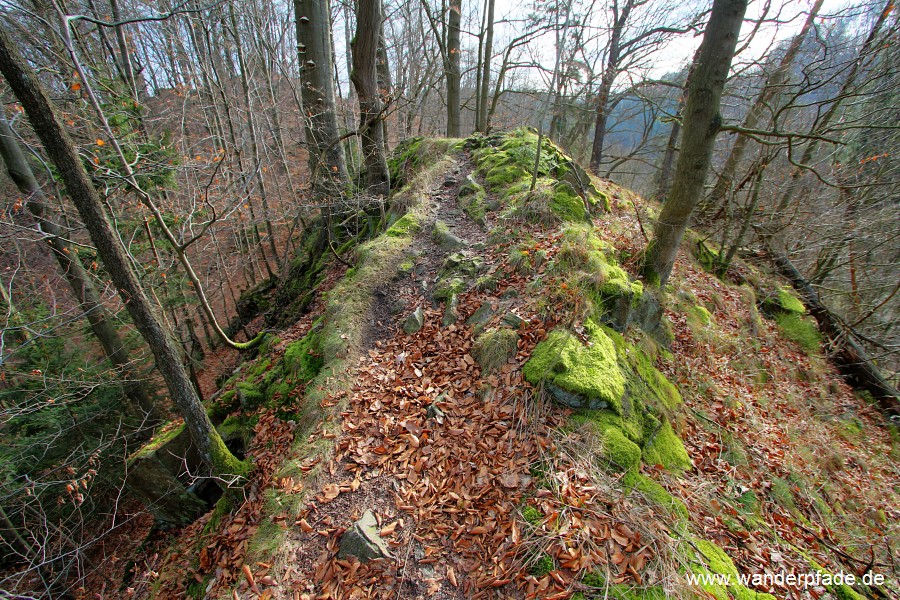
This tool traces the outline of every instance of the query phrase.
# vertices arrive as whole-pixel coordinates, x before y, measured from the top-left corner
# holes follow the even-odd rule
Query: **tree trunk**
[[[102,202],[81,162],[79,154],[32,70],[16,52],[6,32],[0,29],[0,69],[17,98],[21,102],[36,133],[57,169],[69,195],[79,212],[101,259],[139,331],[154,354],[157,366],[175,403],[183,417],[201,458],[212,473],[222,476],[245,475],[250,466],[238,460],[232,455],[213,426],[193,387],[181,361],[181,356],[169,333],[162,327],[137,279],[104,211]]]
[[[357,93],[360,110],[360,134],[366,186],[371,194],[387,197],[390,189],[390,183],[385,153],[384,132],[382,125],[382,103],[379,89],[377,72],[378,50],[382,18],[381,0],[359,0],[357,4],[356,34],[351,45],[353,69],[350,76]]]
[[[672,271],[679,244],[702,192],[713,149],[715,138],[721,125],[719,110],[721,96],[730,68],[747,5],[747,0],[714,0],[710,18],[706,27],[697,62],[690,77],[685,111],[682,147],[678,158],[672,190],[663,207],[654,229],[654,238],[648,247],[644,268],[649,281],[656,285],[665,285]]]
[[[330,11],[327,0],[294,0],[295,20],[297,32],[298,54],[300,69],[302,102],[305,112],[305,123],[306,139],[309,152],[309,166],[315,194],[319,199],[343,197],[345,184],[349,181],[343,149],[339,139],[334,91]]]
[[[608,50],[607,63],[603,74],[597,100],[595,126],[590,163],[590,169],[595,175],[599,175],[609,107],[609,98],[617,73],[619,66],[621,35],[624,27],[628,20],[633,4],[632,0],[627,0],[620,15],[618,11],[618,3],[614,1],[613,6],[614,20]]]
[[[147,425],[152,426],[160,422],[160,413],[143,383],[133,372],[131,359],[126,347],[112,323],[108,312],[88,273],[82,264],[74,247],[66,241],[59,226],[47,216],[46,211],[49,201],[37,180],[0,107],[0,154],[6,166],[9,175],[21,193],[27,198],[26,206],[33,216],[40,230],[47,236],[46,240],[62,272],[70,286],[108,360],[121,374],[124,380],[123,389],[127,398],[147,419]]]
[[[379,28],[379,34],[378,57],[376,68],[378,79],[379,92],[382,99],[382,103],[389,102],[392,94],[392,81],[384,31],[384,19],[382,14],[381,24]],[[381,120],[383,131],[384,146],[386,154],[390,152],[390,148],[389,131],[387,118],[383,116]]]
[[[494,20],[495,0],[487,0],[487,15],[482,63],[482,68],[480,92],[480,96],[477,100],[478,102],[478,121],[476,124],[476,131],[487,133],[488,127],[488,94],[491,70],[491,61],[494,27]]]
[[[743,129],[756,129],[766,110],[772,108],[770,104],[772,100],[781,89],[788,76],[790,67],[797,55],[807,34],[812,27],[824,0],[816,0],[801,30],[792,40],[790,45],[775,71],[766,80],[754,103],[749,110],[742,124]],[[746,135],[738,135],[713,188],[706,200],[704,207],[711,212],[716,211],[731,188],[735,173],[750,140]]]
[[[673,120],[661,167],[656,191],[654,197],[659,201],[663,201],[669,190],[677,147],[681,128],[681,123],[683,112],[683,95],[676,115]]]
[[[446,49],[447,54],[445,71],[447,87],[447,136],[453,138],[461,137],[460,85],[461,81],[460,61],[461,43],[461,6],[462,0],[450,0],[447,21],[448,31]]]

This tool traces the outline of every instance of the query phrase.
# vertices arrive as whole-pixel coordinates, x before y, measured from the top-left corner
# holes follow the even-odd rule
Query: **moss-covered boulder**
[[[773,316],[788,314],[802,315],[806,313],[806,308],[802,302],[792,290],[782,286],[779,286],[765,295],[761,299],[761,307],[766,315]]]
[[[597,438],[606,465],[616,471],[628,472],[637,469],[641,461],[676,471],[690,468],[690,458],[671,425],[669,416],[683,401],[676,388],[654,367],[648,355],[638,347],[629,343],[619,334],[588,319],[584,325],[584,342],[573,333],[560,329],[552,331],[545,340],[538,344],[523,369],[526,379],[534,385],[543,385],[557,402],[578,409],[571,419],[572,425]]]
[[[541,142],[540,159],[536,161],[538,153],[538,136],[533,130],[522,128],[481,138],[472,144],[474,160],[488,190],[501,196],[510,205],[522,202],[526,219],[543,222],[550,217],[565,221],[584,221],[591,206],[608,207],[608,202],[593,186],[588,174],[546,137]],[[533,173],[540,183],[534,191],[530,190]],[[538,171],[534,174],[536,162]]]
[[[487,194],[485,189],[475,178],[472,174],[469,174],[459,191],[458,198],[459,204],[471,219],[481,226],[486,225],[486,213],[488,209]]]
[[[639,281],[632,281],[628,274],[616,263],[615,249],[595,236],[592,225],[570,225],[563,229],[559,249],[549,269],[550,273],[563,281],[568,289],[579,295],[583,305],[588,306],[592,316],[619,331],[624,331],[634,318],[634,312],[640,305],[644,295],[643,284]]]
[[[587,346],[571,333],[560,329],[552,331],[545,340],[539,343],[523,369],[526,379],[533,384],[543,384],[558,402],[574,408],[609,408],[620,414],[625,381],[619,366],[614,344],[598,325],[589,320],[585,325],[591,344]]]

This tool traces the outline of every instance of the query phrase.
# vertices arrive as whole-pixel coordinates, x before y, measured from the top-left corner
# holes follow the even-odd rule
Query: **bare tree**
[[[17,54],[7,33],[0,30],[0,70],[23,106],[35,131],[56,166],[70,196],[82,217],[97,251],[138,329],[156,358],[157,367],[166,383],[172,398],[184,418],[200,457],[213,474],[225,477],[243,476],[250,468],[232,455],[213,426],[183,366],[180,353],[169,334],[161,324],[132,270],[130,262],[123,251],[103,209],[103,205],[84,168],[72,141],[32,70]]]
[[[706,28],[696,64],[690,78],[684,114],[683,141],[676,168],[672,190],[664,205],[655,225],[653,239],[647,248],[644,267],[646,276],[655,285],[665,285],[671,274],[680,241],[688,225],[692,213],[702,194],[704,182],[711,159],[715,138],[721,126],[719,111],[720,99],[728,76],[747,6],[747,0],[715,0]]]
[[[385,151],[384,129],[382,125],[383,115],[383,108],[377,73],[378,51],[382,26],[382,9],[381,0],[359,0],[357,7],[356,34],[351,45],[353,68],[351,79],[356,89],[360,108],[360,132],[366,187],[369,192],[386,197],[390,189],[390,184]]]

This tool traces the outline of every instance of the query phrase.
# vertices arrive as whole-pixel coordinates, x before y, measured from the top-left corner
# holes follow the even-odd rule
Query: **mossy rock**
[[[588,213],[586,209],[584,200],[569,183],[561,182],[554,185],[550,209],[563,221],[582,222],[588,219]]]
[[[661,465],[669,470],[679,471],[688,469],[691,465],[689,456],[682,442],[673,429],[669,422],[665,420],[657,432],[651,436],[643,447],[642,456],[645,463],[651,465]]]
[[[296,386],[303,386],[317,376],[323,366],[324,360],[319,346],[321,326],[314,326],[303,338],[287,346],[284,353],[283,362],[285,374],[290,382]]]
[[[265,394],[256,384],[248,381],[237,382],[235,387],[238,400],[242,409],[247,410],[252,410],[262,405],[265,399]]]
[[[454,249],[464,247],[466,244],[464,240],[453,234],[448,225],[440,220],[436,220],[433,227],[432,238],[437,245],[443,249]]]
[[[620,370],[614,344],[599,325],[589,320],[584,323],[591,342],[591,346],[585,346],[573,334],[561,329],[553,330],[545,340],[538,344],[523,369],[524,377],[535,386],[547,382],[556,388],[571,393],[556,397],[559,401],[576,408],[610,408],[617,414],[621,414],[625,380]]]
[[[487,193],[484,187],[475,180],[474,176],[470,174],[460,189],[458,196],[458,202],[469,217],[478,224],[482,226],[486,225],[486,213],[488,208],[487,201]]]
[[[452,273],[467,276],[473,276],[484,268],[484,259],[467,251],[462,251],[449,254],[442,265],[442,274],[448,274]]]
[[[772,316],[776,316],[784,314],[792,314],[801,315],[806,313],[806,308],[802,302],[792,290],[782,286],[778,286],[775,290],[767,294],[761,301],[761,307],[766,315]]]
[[[519,337],[517,333],[509,328],[502,327],[500,328],[489,329],[476,338],[473,348],[473,355],[481,368],[483,374],[488,374],[498,369],[516,354]]]
[[[405,238],[413,235],[418,232],[421,226],[415,217],[410,212],[402,216],[385,231],[384,235],[396,238]]]
[[[452,296],[461,294],[466,290],[467,284],[464,278],[456,276],[446,276],[438,281],[435,285],[432,295],[435,300],[442,301],[449,300]]]

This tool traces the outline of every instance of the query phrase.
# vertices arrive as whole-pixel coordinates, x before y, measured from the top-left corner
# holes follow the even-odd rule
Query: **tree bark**
[[[382,13],[381,23],[379,29],[379,41],[377,54],[378,58],[376,68],[378,79],[379,92],[382,99],[382,104],[390,102],[392,91],[392,82],[389,62],[384,31],[384,18]],[[388,121],[386,116],[382,116],[381,121],[383,130],[384,146],[386,154],[390,152],[390,145]]]
[[[360,109],[360,134],[366,186],[370,193],[387,197],[390,190],[390,181],[385,153],[384,129],[382,125],[382,102],[379,89],[377,67],[379,42],[382,19],[382,9],[381,0],[357,0],[356,34],[351,45],[353,71],[350,77],[356,90]]]
[[[295,19],[300,70],[302,103],[305,111],[305,123],[306,139],[309,152],[309,166],[315,194],[319,200],[343,197],[345,186],[349,180],[343,148],[339,140],[333,78],[331,19],[327,0],[294,0]]]
[[[618,8],[618,2],[613,2],[613,8],[614,20],[608,50],[607,63],[602,77],[597,101],[595,127],[590,163],[590,169],[595,175],[599,175],[608,114],[609,97],[616,77],[619,66],[621,37],[623,29],[629,18],[633,5],[633,0],[626,0],[625,4],[620,15]]]
[[[133,372],[131,359],[127,349],[111,321],[111,316],[104,305],[87,271],[79,259],[76,249],[66,240],[60,227],[47,216],[49,201],[35,177],[24,153],[9,125],[2,107],[0,107],[0,154],[6,166],[8,174],[22,194],[27,198],[26,207],[33,216],[41,232],[47,235],[46,240],[63,274],[70,286],[107,358],[123,377],[123,390],[127,398],[147,418],[147,425],[151,427],[160,422],[160,413],[143,383]]]
[[[715,138],[721,125],[719,110],[721,96],[727,79],[747,5],[747,0],[714,0],[710,18],[706,28],[696,64],[690,78],[684,115],[683,140],[677,163],[672,190],[664,205],[654,228],[654,238],[648,248],[644,267],[646,276],[652,284],[665,285],[672,271],[679,244],[702,192],[713,149]]]
[[[0,69],[17,98],[22,104],[35,131],[57,169],[69,195],[81,215],[95,247],[137,328],[148,344],[171,396],[183,417],[201,458],[213,474],[221,476],[242,476],[250,467],[232,455],[213,426],[193,387],[181,361],[180,352],[168,332],[164,329],[139,283],[103,209],[103,204],[81,162],[76,149],[33,71],[16,52],[6,32],[0,29]]]
[[[493,48],[494,20],[495,0],[487,0],[487,18],[485,26],[485,36],[484,47],[482,55],[482,69],[480,91],[480,97],[477,99],[478,103],[478,121],[476,124],[476,131],[484,133],[488,132],[488,106],[489,88],[491,69],[491,59]]]
[[[670,186],[675,157],[677,150],[678,140],[681,130],[681,123],[683,111],[683,95],[679,105],[678,112],[673,120],[661,167],[656,191],[654,195],[657,200],[663,201],[667,194]]]
[[[447,20],[448,30],[446,50],[447,52],[445,72],[447,87],[447,137],[456,138],[461,136],[460,86],[461,82],[460,60],[461,44],[461,8],[462,0],[450,0]]]

